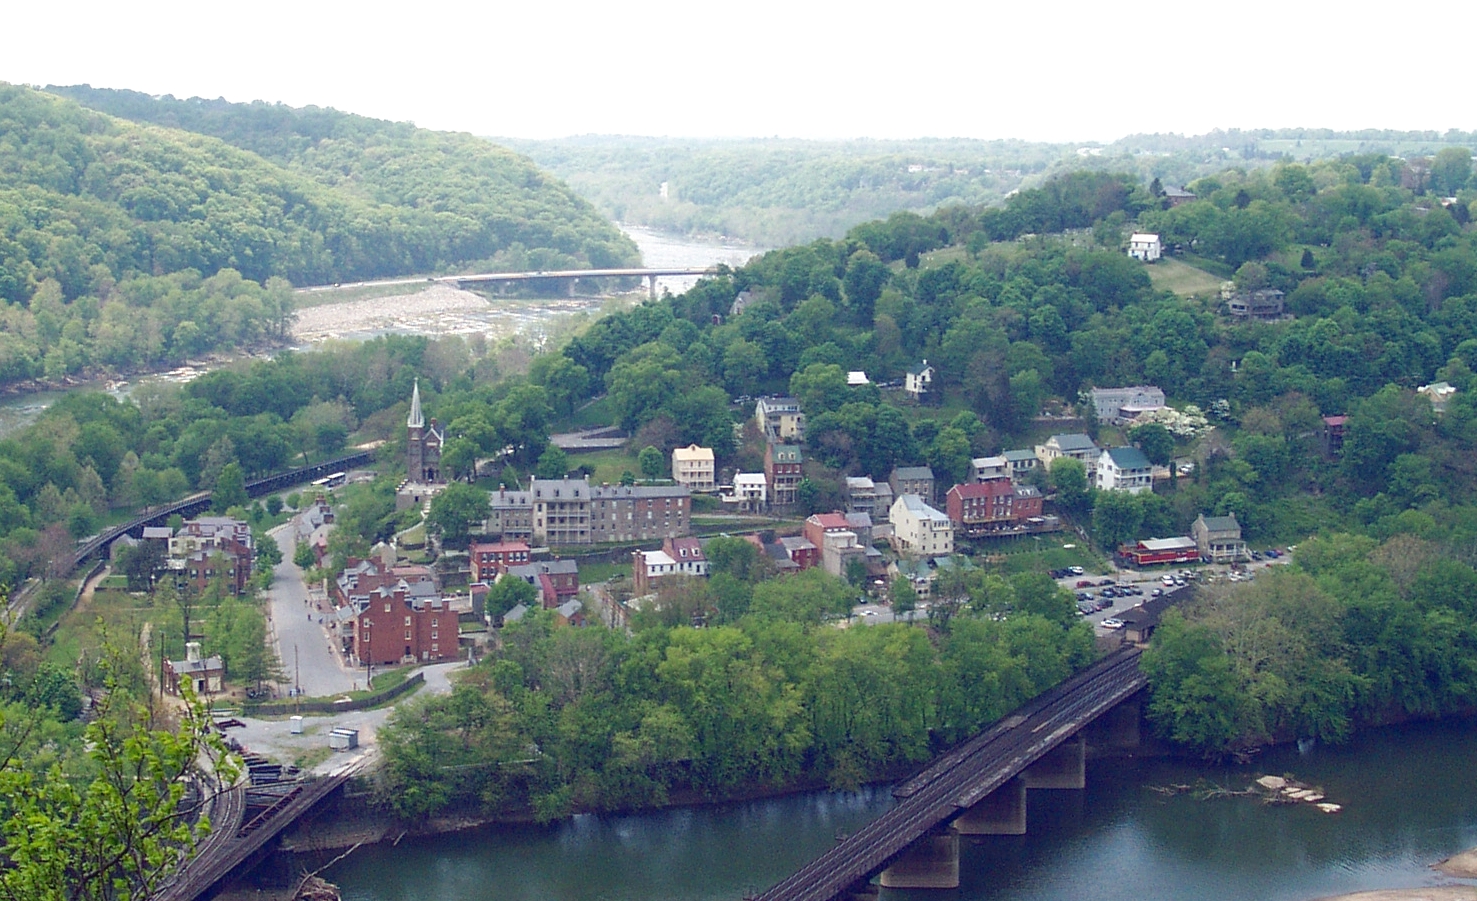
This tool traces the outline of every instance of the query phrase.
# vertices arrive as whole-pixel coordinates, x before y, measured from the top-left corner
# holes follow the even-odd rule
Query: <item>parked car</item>
[[[1120,619],[1110,617],[1103,620],[1100,624],[1106,629],[1114,630],[1123,628],[1124,624]]]
[[[1076,587],[1080,589],[1094,587],[1094,583],[1089,580],[1080,580],[1076,583]]]
[[[1101,580],[1097,583],[1100,586],[1111,586],[1115,584],[1114,580],[1109,578]]]
[[[1084,571],[1082,567],[1078,566],[1074,566],[1069,568],[1070,574],[1074,576],[1080,576],[1084,575]]]
[[[1151,597],[1158,597],[1162,596],[1164,592],[1162,588],[1154,588],[1151,593]]]

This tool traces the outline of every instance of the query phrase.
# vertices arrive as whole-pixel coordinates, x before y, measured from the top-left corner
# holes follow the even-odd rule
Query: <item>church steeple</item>
[[[425,424],[421,406],[418,388],[418,379],[416,379],[414,385],[407,425],[410,429],[423,429]]]

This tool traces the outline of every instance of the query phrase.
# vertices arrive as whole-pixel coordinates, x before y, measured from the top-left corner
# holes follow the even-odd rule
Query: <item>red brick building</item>
[[[330,585],[330,591],[337,606],[360,605],[373,593],[382,588],[395,588],[403,582],[408,596],[421,598],[439,594],[433,573],[429,567],[417,565],[389,566],[377,559],[360,559],[350,557],[348,565]]]
[[[852,527],[845,515],[838,512],[820,514],[813,514],[805,520],[802,534],[811,544],[818,548],[823,548],[825,544],[825,535],[829,533],[853,531]]]
[[[519,541],[492,543],[475,543],[471,545],[470,552],[472,575],[472,581],[490,583],[500,574],[507,571],[509,567],[527,564],[531,559],[531,550],[525,542]]]
[[[770,498],[770,504],[784,508],[796,503],[798,486],[802,478],[802,455],[799,446],[769,443],[765,449],[764,465]]]
[[[374,590],[355,618],[353,641],[353,652],[358,664],[390,665],[415,662],[431,662],[453,659],[458,655],[458,618],[449,601],[441,598],[413,598],[403,589],[384,586]]]
[[[1038,489],[1028,486],[1017,486],[1008,478],[998,478],[976,483],[954,485],[946,495],[946,512],[955,529],[966,536],[973,537],[995,533],[1020,531],[1028,525],[1028,521],[1042,516],[1043,499]]]

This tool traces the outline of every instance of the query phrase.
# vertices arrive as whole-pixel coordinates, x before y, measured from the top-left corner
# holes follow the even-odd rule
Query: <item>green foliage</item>
[[[502,616],[518,605],[534,606],[538,596],[538,590],[531,584],[520,578],[505,575],[492,585],[485,600],[487,614],[494,617]]]
[[[652,446],[643,447],[638,456],[638,462],[644,478],[648,481],[654,481],[662,476],[665,466],[665,457],[660,450]]]
[[[469,538],[473,525],[479,525],[487,518],[489,511],[489,494],[486,490],[464,483],[457,482],[448,485],[432,499],[426,521],[429,529],[447,543],[454,546],[464,545]]]

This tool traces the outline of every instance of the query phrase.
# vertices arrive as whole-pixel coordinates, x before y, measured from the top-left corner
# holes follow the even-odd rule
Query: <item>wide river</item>
[[[1030,791],[1027,836],[964,841],[961,854],[962,887],[958,891],[882,892],[883,899],[933,899],[937,901],[1149,901],[1154,898],[1211,901],[1290,901],[1363,890],[1425,886],[1455,881],[1431,872],[1430,864],[1477,844],[1477,721],[1397,727],[1366,733],[1344,747],[1318,747],[1301,756],[1294,747],[1274,749],[1247,766],[1201,767],[1163,759],[1115,759],[1090,762],[1085,791]],[[323,875],[342,887],[344,901],[719,901],[733,901],[775,882],[891,805],[885,788],[847,794],[813,793],[772,800],[622,816],[587,816],[545,827],[492,828],[360,849]],[[1192,783],[1203,777],[1235,789],[1264,773],[1287,774],[1323,788],[1344,811],[1325,815],[1309,805],[1265,806],[1247,797],[1197,801],[1185,795],[1166,796],[1151,787]]]

